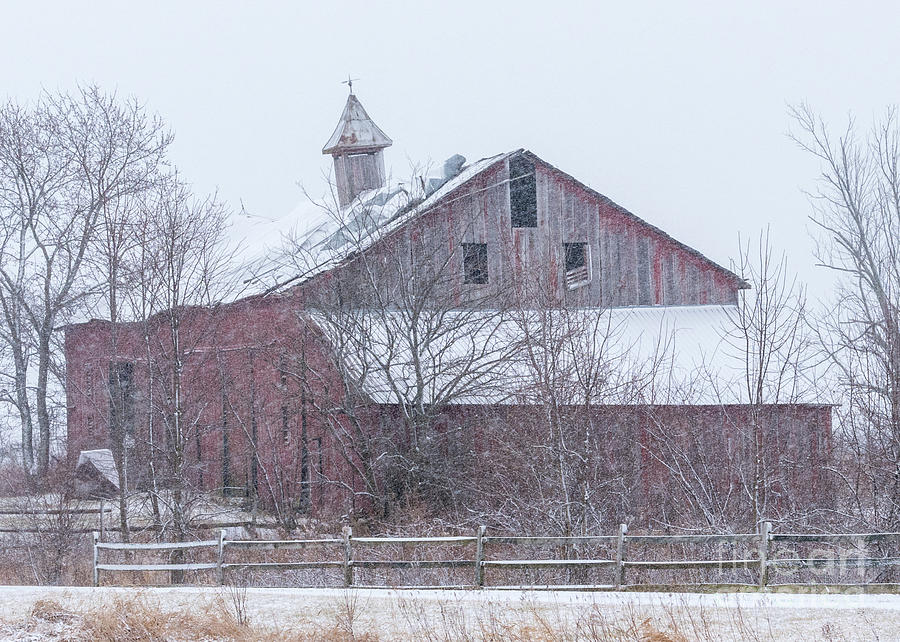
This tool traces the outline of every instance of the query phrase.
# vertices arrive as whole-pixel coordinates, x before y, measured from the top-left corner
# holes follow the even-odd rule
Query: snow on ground
[[[44,528],[56,526],[60,517],[28,514],[29,510],[77,509],[88,512],[76,516],[70,524],[72,528],[99,529],[98,513],[102,502],[95,500],[64,501],[56,492],[42,495],[28,495],[0,497],[0,528]],[[254,519],[253,513],[244,507],[245,498],[228,498],[207,494],[193,499],[191,503],[191,519],[193,523],[206,524],[214,527],[218,524],[249,522]],[[150,526],[153,520],[149,493],[132,493],[128,499],[129,522],[135,530]],[[116,526],[119,520],[117,499],[102,501],[105,511],[104,524]],[[264,524],[272,524],[271,516],[256,514],[257,522]],[[163,509],[171,503],[163,500]],[[22,515],[16,511],[26,511]],[[162,497],[166,499],[165,492]]]
[[[831,640],[900,639],[900,595],[693,594],[536,591],[438,591],[434,590],[249,588],[246,595],[251,625],[282,631],[330,629],[352,617],[354,631],[375,633],[380,639],[397,640],[429,639],[440,631],[449,633],[446,639],[459,639],[464,631],[479,631],[526,622],[569,633],[590,620],[605,622],[606,631],[666,631],[680,635],[682,639],[720,639]],[[11,626],[28,618],[36,601],[50,599],[75,612],[137,596],[158,607],[160,611],[170,613],[229,604],[229,588],[208,587],[138,588],[114,587],[15,587],[0,587],[0,624]]]

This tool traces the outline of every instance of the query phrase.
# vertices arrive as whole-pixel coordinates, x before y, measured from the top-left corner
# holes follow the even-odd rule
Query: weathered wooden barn
[[[831,406],[795,393],[753,408],[741,397],[741,359],[726,364],[728,325],[746,283],[738,276],[528,151],[518,150],[468,163],[461,156],[448,159],[440,176],[417,176],[401,184],[389,184],[382,154],[392,144],[351,93],[336,130],[322,151],[334,158],[334,205],[314,204],[300,209],[288,249],[249,261],[247,281],[257,292],[228,304],[184,311],[186,389],[176,409],[168,388],[173,356],[161,315],[118,325],[95,320],[66,328],[68,456],[74,466],[80,451],[108,447],[129,459],[128,473],[133,485],[147,484],[151,462],[164,480],[167,413],[178,412],[190,432],[187,473],[198,487],[211,491],[256,495],[268,503],[301,511],[341,512],[370,510],[378,468],[365,466],[361,453],[386,426],[429,421],[443,434],[442,457],[456,447],[472,459],[489,458],[492,434],[534,436],[542,429],[524,430],[549,402],[606,429],[591,433],[609,460],[608,469],[626,469],[641,493],[660,494],[667,488],[660,462],[668,435],[724,451],[742,448],[729,438],[754,425],[755,439],[764,434],[799,487],[816,483],[814,472],[829,455]],[[583,367],[604,372],[604,385],[581,389]],[[128,434],[120,448],[109,441],[117,429]],[[643,372],[640,377],[609,374],[616,369]]]

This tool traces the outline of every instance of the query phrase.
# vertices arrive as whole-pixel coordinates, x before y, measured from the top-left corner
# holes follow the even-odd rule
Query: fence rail
[[[471,584],[444,584],[444,588],[484,588],[486,570],[519,569],[613,569],[613,582],[607,585],[562,584],[528,585],[529,588],[551,588],[632,589],[650,584],[627,584],[627,571],[750,570],[759,581],[752,583],[722,583],[701,586],[738,587],[742,590],[767,588],[771,571],[828,568],[836,563],[833,557],[797,557],[773,558],[770,549],[773,542],[865,545],[869,543],[900,542],[900,533],[824,534],[771,533],[771,523],[763,522],[759,533],[694,535],[628,535],[627,525],[621,524],[617,535],[559,537],[555,536],[486,536],[484,525],[472,536],[418,537],[353,537],[350,528],[345,529],[341,538],[282,540],[227,540],[223,530],[215,540],[141,544],[102,542],[98,533],[94,533],[94,585],[100,585],[100,572],[215,571],[218,584],[225,583],[227,570],[250,570],[341,569],[344,586],[364,586],[354,581],[354,569],[472,569]],[[755,556],[736,556],[732,559],[647,559],[634,553],[674,544],[734,546],[740,544],[755,548]],[[382,545],[415,546],[449,545],[466,547],[472,553],[452,559],[370,559],[358,556],[369,547]],[[239,561],[227,559],[228,550],[263,551],[307,549],[318,546],[331,553],[331,558],[323,560]],[[101,562],[101,551],[171,551],[180,556],[178,563],[156,563],[150,564]],[[506,559],[494,548],[520,546],[563,547],[565,558]],[[841,568],[873,568],[900,567],[900,557],[864,557],[840,557]],[[615,553],[608,558],[580,558],[570,556],[576,545],[604,545]],[[183,552],[192,549],[214,552],[215,561],[183,563]],[[512,588],[496,583],[492,588]]]

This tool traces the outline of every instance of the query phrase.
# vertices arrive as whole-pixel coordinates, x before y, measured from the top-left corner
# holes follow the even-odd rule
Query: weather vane
[[[358,78],[355,79],[350,77],[349,73],[348,76],[347,80],[343,81],[342,80],[342,84],[347,84],[351,95],[353,94],[352,87],[354,81],[359,80]]]

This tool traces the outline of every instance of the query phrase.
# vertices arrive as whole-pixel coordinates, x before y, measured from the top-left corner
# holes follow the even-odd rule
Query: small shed
[[[106,449],[80,451],[75,471],[75,493],[77,497],[86,499],[91,498],[113,498],[119,493],[119,476],[111,450]]]

